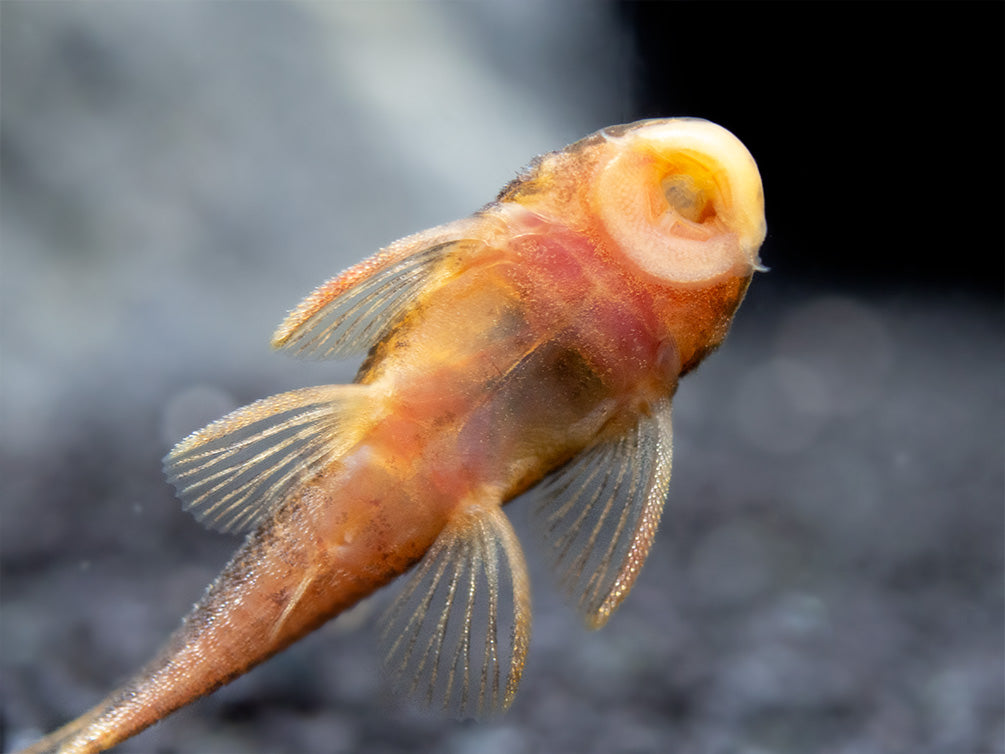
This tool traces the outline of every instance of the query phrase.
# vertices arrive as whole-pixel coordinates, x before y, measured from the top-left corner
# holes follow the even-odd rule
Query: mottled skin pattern
[[[316,474],[272,507],[158,656],[118,693],[26,751],[96,752],[111,746],[250,669],[397,577],[418,562],[440,537],[465,538],[471,525],[600,441],[618,438],[676,389],[677,381],[722,341],[756,266],[756,250],[764,234],[759,196],[738,195],[730,170],[750,170],[754,162],[731,142],[717,163],[685,186],[689,193],[679,212],[692,217],[673,232],[702,240],[714,232],[728,238],[729,257],[672,280],[623,245],[625,228],[612,230],[597,206],[616,199],[606,193],[614,175],[643,213],[666,214],[676,196],[667,189],[663,152],[679,151],[678,131],[689,138],[687,121],[655,121],[612,128],[538,160],[474,218],[405,240],[319,289],[276,334],[282,348],[322,306],[397,259],[436,243],[454,244],[423,269],[430,282],[379,335],[357,377],[360,408],[344,419],[346,446]],[[625,153],[653,175],[604,173],[617,156]],[[693,173],[703,156],[691,143],[677,162]],[[500,513],[485,519],[520,554]],[[519,650],[511,683],[514,690],[523,657]],[[743,211],[730,215],[731,204],[744,204]],[[718,129],[700,121],[694,129]]]

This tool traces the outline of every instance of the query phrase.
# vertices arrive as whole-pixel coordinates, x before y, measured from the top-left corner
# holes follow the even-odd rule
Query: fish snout
[[[598,174],[595,198],[598,213],[609,234],[633,263],[666,282],[699,283],[727,274],[747,276],[760,267],[757,253],[766,233],[762,184],[756,162],[741,141],[724,128],[704,119],[681,118],[641,121],[618,130],[602,132],[613,155]]]

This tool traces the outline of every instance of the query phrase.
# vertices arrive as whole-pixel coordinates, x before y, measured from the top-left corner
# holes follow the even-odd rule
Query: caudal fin
[[[350,448],[367,429],[373,406],[368,401],[370,389],[359,385],[336,385],[299,390],[264,399],[234,412],[183,440],[165,459],[165,470],[188,508],[211,527],[234,532],[258,526],[155,659],[129,682],[88,712],[24,750],[21,754],[87,754],[103,751],[232,680],[355,603],[368,591],[364,578],[351,583],[322,577],[323,558],[298,524],[295,511],[283,512],[285,503]]]

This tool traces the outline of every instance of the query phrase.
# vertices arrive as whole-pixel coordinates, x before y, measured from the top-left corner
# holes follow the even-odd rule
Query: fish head
[[[725,128],[700,118],[652,119],[599,131],[602,142],[594,144],[607,154],[598,162],[590,204],[607,234],[632,265],[661,282],[689,286],[706,285],[725,276],[749,279],[760,266],[758,252],[766,233],[762,184],[756,163],[744,144]]]

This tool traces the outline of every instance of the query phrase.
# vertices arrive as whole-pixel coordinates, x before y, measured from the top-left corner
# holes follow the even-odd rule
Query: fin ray
[[[282,323],[273,336],[272,346],[300,357],[324,359],[363,355],[380,340],[428,287],[435,284],[443,270],[440,263],[464,244],[476,243],[475,218],[468,218],[402,239],[325,283],[308,296]]]
[[[332,385],[297,390],[263,399],[235,411],[182,440],[164,459],[164,470],[187,510],[208,527],[222,531],[239,532],[252,528],[284,502],[290,494],[313,476],[329,461],[345,451],[353,439],[353,433],[346,428],[348,418],[362,408],[368,388],[357,385]]]
[[[398,686],[427,705],[439,702],[443,708],[465,717],[483,717],[509,708],[519,683],[529,642],[530,618],[529,580],[520,546],[506,516],[498,505],[476,506],[460,511],[445,529],[416,568],[406,586],[382,619],[381,639],[386,649],[386,663]]]
[[[619,438],[603,442],[590,449],[545,480],[537,508],[541,531],[560,584],[577,603],[577,607],[590,627],[597,628],[605,623],[630,590],[647,556],[657,529],[669,484],[672,450],[670,398],[665,398],[653,405],[649,413],[641,415],[634,427]]]

